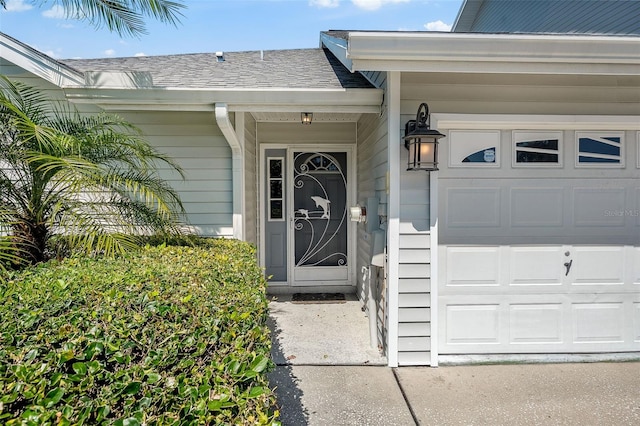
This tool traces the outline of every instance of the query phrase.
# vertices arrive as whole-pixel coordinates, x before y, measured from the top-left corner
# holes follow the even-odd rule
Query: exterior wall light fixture
[[[438,171],[438,139],[445,136],[436,130],[430,128],[430,119],[429,108],[426,103],[422,103],[418,109],[415,120],[409,120],[405,126],[405,130],[404,143],[409,152],[407,170],[413,170]]]
[[[312,122],[313,117],[313,113],[309,112],[302,112],[301,115],[301,123],[305,125],[310,125]]]

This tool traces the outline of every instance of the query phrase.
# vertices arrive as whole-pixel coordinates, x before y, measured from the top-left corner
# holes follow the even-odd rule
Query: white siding
[[[421,171],[406,171],[407,150],[401,149],[402,170],[401,174],[400,215],[399,314],[399,365],[426,365],[430,364],[431,334],[430,312],[431,260],[431,251],[429,185],[429,174]],[[403,98],[401,125],[414,118],[419,103],[406,103]]]
[[[185,171],[185,179],[181,180],[177,174],[168,170],[161,170],[162,174],[179,193],[186,209],[188,222],[200,235],[232,237],[233,233],[232,226],[232,194],[231,151],[228,144],[216,124],[213,114],[204,112],[122,112],[121,115],[141,129],[145,138],[158,149],[172,157]]]

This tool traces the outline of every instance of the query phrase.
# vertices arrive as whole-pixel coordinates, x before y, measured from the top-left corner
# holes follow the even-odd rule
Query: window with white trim
[[[268,204],[269,208],[268,221],[284,221],[285,198],[284,183],[284,157],[267,157],[268,171]]]
[[[624,132],[576,132],[576,167],[609,167],[620,168],[624,167],[624,158],[623,154]]]
[[[513,131],[513,165],[517,167],[562,167],[562,149],[563,133],[559,131],[552,132],[548,131]]]

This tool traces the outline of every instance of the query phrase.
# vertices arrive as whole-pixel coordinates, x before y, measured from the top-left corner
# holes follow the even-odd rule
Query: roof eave
[[[378,89],[298,89],[280,88],[258,89],[199,89],[165,88],[134,89],[118,88],[85,88],[69,87],[64,90],[68,100],[75,103],[86,103],[95,104],[107,110],[168,110],[213,111],[216,103],[227,103],[231,111],[267,111],[296,112],[308,110],[313,107],[315,111],[338,112],[379,113],[384,94]]]
[[[622,75],[636,75],[640,61],[638,50],[638,37],[543,35],[440,33],[413,33],[391,32],[384,33],[350,32],[347,55],[352,64],[352,69],[358,71],[414,71],[492,73],[587,74]]]
[[[348,41],[344,39],[336,37],[333,37],[326,33],[320,33],[320,41],[321,47],[327,48],[343,65],[346,68],[353,73],[353,66],[352,62],[348,57]]]
[[[59,87],[83,85],[85,83],[84,74],[65,65],[38,51],[0,32],[0,50],[2,58],[31,73]]]

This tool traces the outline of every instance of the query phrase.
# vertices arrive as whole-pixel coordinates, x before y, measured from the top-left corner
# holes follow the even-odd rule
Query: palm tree
[[[178,195],[157,173],[160,166],[182,173],[179,167],[170,159],[157,151],[144,141],[137,129],[117,116],[105,114],[87,116],[62,105],[53,104],[37,89],[2,78],[0,82],[0,238],[4,238],[4,244],[0,243],[0,258],[18,254],[30,263],[46,260],[50,254],[52,238],[61,237],[72,248],[111,254],[133,247],[141,235],[174,235],[180,233],[180,218],[184,210]],[[10,253],[6,243],[7,236],[11,239],[14,248],[20,251]]]
[[[99,28],[105,26],[110,30],[122,35],[139,36],[147,33],[143,18],[147,17],[171,24],[176,25],[182,15],[181,10],[185,7],[181,0],[176,1],[162,0],[55,0],[50,2],[61,5],[66,12],[68,18],[77,19],[88,21],[95,27]],[[7,0],[0,0],[0,6],[6,9]],[[32,3],[40,4],[48,2],[32,0]]]

